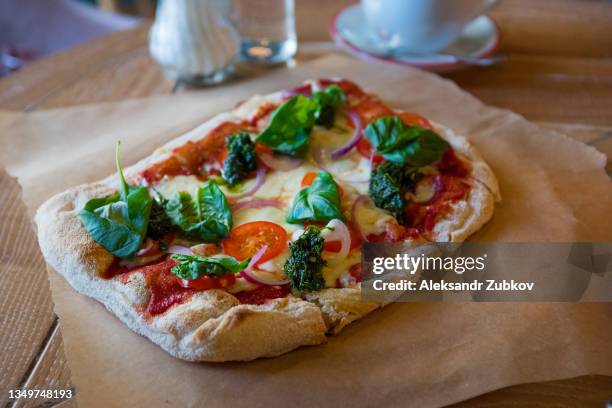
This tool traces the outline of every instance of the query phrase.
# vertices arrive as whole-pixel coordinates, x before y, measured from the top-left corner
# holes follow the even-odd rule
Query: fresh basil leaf
[[[378,153],[386,159],[397,163],[409,165],[413,167],[422,167],[430,164],[438,160],[449,147],[449,143],[431,130],[415,126],[406,126],[399,117],[395,116],[381,118],[368,125],[364,131],[365,136],[371,143]]]
[[[340,209],[340,197],[338,187],[331,174],[325,171],[319,171],[311,186],[305,187],[296,195],[290,212],[286,218],[287,223],[304,223],[308,221],[327,222],[333,219],[345,219]]]
[[[299,292],[310,292],[319,290],[323,288],[325,284],[325,280],[322,273],[322,269],[327,263],[322,257],[322,253],[324,246],[324,238],[320,236],[321,228],[311,225],[305,231],[299,238],[289,244],[290,254],[284,265],[284,272],[289,279],[292,287]]]
[[[314,124],[315,118],[315,114],[319,105],[314,101],[302,95],[298,95],[291,98],[278,107],[272,115],[270,122],[267,128],[257,137],[256,141],[268,146],[277,152],[292,156],[303,156],[307,150],[308,144],[308,136]]]
[[[232,225],[232,215],[226,197],[215,182],[210,181],[198,189],[197,196],[193,197],[187,192],[183,191],[178,193],[166,203],[166,212],[175,225],[179,227],[186,236],[205,242],[212,243],[217,243],[223,238],[227,236]]]
[[[219,277],[226,274],[235,274],[245,269],[251,259],[246,259],[241,262],[232,257],[209,257],[194,255],[173,255],[172,259],[177,260],[178,264],[171,269],[174,274],[183,279],[192,280],[196,279],[204,275],[215,277]]]
[[[322,106],[326,105],[334,107],[337,107],[343,104],[346,100],[346,96],[343,91],[338,85],[333,84],[321,91],[314,92],[312,98]]]
[[[142,237],[135,229],[131,228],[126,203],[119,201],[111,202],[99,207],[90,200],[80,214],[80,218],[83,225],[92,239],[97,242],[114,255],[123,258],[133,255],[139,248],[142,241]],[[94,199],[99,201],[106,200],[118,199],[119,195],[115,195],[104,199]]]
[[[330,129],[334,124],[335,109],[343,104],[346,100],[346,96],[340,87],[334,84],[328,87],[324,90],[313,93],[312,100],[318,104],[318,108],[315,113],[315,123]]]
[[[101,198],[93,198],[86,203],[80,214],[81,220],[90,237],[116,256],[123,258],[132,256],[139,248],[146,234],[152,204],[152,200],[146,187],[140,186],[130,186],[126,181],[120,165],[119,151],[120,145],[118,141],[116,148],[116,164],[121,183],[121,191],[113,195]]]

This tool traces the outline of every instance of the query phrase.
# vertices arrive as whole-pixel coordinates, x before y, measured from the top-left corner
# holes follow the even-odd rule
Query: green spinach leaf
[[[218,243],[220,240],[228,235],[232,225],[232,216],[227,199],[216,183],[212,181],[208,181],[207,183],[198,189],[196,197],[192,197],[188,192],[183,191],[178,193],[166,203],[165,208],[167,214],[175,225],[178,226],[187,237],[209,243]]]
[[[194,255],[174,255],[171,257],[179,263],[171,269],[174,274],[183,279],[192,280],[196,279],[204,275],[208,275],[214,277],[219,277],[225,274],[235,274],[245,269],[251,259],[246,259],[241,262],[232,257],[209,257]]]
[[[397,163],[404,164],[414,167],[422,167],[430,164],[438,160],[449,147],[448,143],[436,133],[430,130],[415,126],[406,126],[398,116],[390,116],[381,118],[368,125],[364,131],[366,137],[377,151],[381,155],[386,159]]]
[[[320,170],[310,186],[303,188],[296,196],[294,200],[290,211],[285,220],[289,223],[304,223],[308,221],[327,222],[333,219],[345,219],[341,211],[339,190],[335,181],[329,172]]]
[[[120,165],[119,141],[116,146],[116,164],[121,183],[121,190],[117,193],[108,197],[91,199],[85,205],[80,214],[80,219],[91,238],[117,257],[124,258],[132,256],[139,248],[146,234],[152,204],[152,200],[145,186],[132,186],[127,183]]]

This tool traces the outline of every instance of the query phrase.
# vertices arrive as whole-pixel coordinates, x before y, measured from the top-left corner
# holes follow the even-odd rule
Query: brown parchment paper
[[[52,288],[79,402],[83,406],[276,406],[290,404],[300,406],[440,406],[509,385],[592,374],[612,374],[612,304],[565,304],[559,303],[499,304],[393,304],[354,324],[322,346],[300,349],[280,357],[246,363],[198,364],[176,360],[145,339],[133,333],[98,303],[76,293],[56,272],[50,271]],[[334,55],[257,79],[195,93],[16,115],[0,115],[0,160],[23,183],[25,200],[32,213],[47,197],[70,186],[99,179],[113,172],[113,146],[121,138],[125,165],[147,156],[160,144],[256,92],[267,92],[296,84],[309,77],[342,76],[356,81],[396,107],[419,112],[466,135],[479,149],[499,178],[503,199],[490,223],[471,239],[495,241],[610,241],[612,237],[612,185],[604,170],[605,156],[589,146],[539,127],[510,112],[486,106],[451,83],[433,75],[411,69],[361,62]]]

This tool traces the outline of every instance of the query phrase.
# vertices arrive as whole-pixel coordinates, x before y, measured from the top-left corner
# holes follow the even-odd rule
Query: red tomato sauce
[[[140,311],[146,317],[156,316],[164,313],[173,306],[187,301],[193,294],[201,291],[196,288],[185,288],[180,279],[170,271],[176,265],[176,261],[171,259],[145,266],[132,268],[120,267],[117,257],[103,278],[108,279],[114,278],[126,285],[132,273],[142,273],[145,277],[145,283],[150,294],[149,303]],[[282,286],[261,286],[251,291],[240,292],[233,294],[242,304],[263,304],[268,300],[287,296],[291,292],[287,284]],[[210,289],[227,287],[233,285],[233,280],[225,285],[216,284]]]
[[[429,202],[421,204],[413,203],[409,204],[406,210],[410,222],[410,226],[420,232],[432,231],[436,224],[443,215],[451,210],[451,204],[465,197],[470,187],[467,183],[458,176],[441,174],[434,177],[435,194]]]
[[[468,176],[471,171],[469,164],[462,161],[458,158],[454,150],[455,149],[450,148],[442,157],[438,166],[440,173],[447,175],[451,175],[459,177],[464,177]]]
[[[246,122],[224,122],[215,128],[202,139],[196,142],[189,141],[183,145],[172,150],[172,156],[167,159],[153,165],[142,172],[141,177],[149,184],[160,180],[166,176],[189,175],[208,176],[204,172],[202,167],[206,163],[211,163],[217,161],[217,158],[221,156],[225,146],[225,141],[226,137],[238,131],[242,130],[252,132],[257,131]]]
[[[365,99],[354,106],[353,109],[360,117],[365,127],[368,123],[369,124],[382,117],[391,116],[395,115],[394,111],[386,106],[383,102],[375,98],[369,98]]]
[[[355,264],[350,267],[348,272],[350,276],[350,280],[356,283],[362,282],[361,263],[356,263],[358,264]],[[335,283],[335,287],[337,288],[341,288],[345,287],[342,282],[341,278],[337,278]]]
[[[192,296],[196,291],[184,288],[180,285],[180,280],[171,272],[171,268],[176,265],[176,261],[172,260],[167,260],[158,264],[147,266],[141,269],[145,276],[145,280],[150,294],[150,299],[146,309],[146,313],[152,316],[158,315],[164,313],[171,307],[176,304],[182,303]]]
[[[145,282],[150,295],[149,302],[143,312],[147,316],[155,316],[164,313],[174,305],[182,303],[190,298],[196,291],[186,288],[182,286],[178,277],[171,272],[172,267],[176,266],[176,261],[170,259],[154,264],[134,269],[116,277],[123,283],[127,283],[130,275],[136,272],[142,273],[145,277]]]
[[[111,279],[117,276],[123,276],[127,275],[129,271],[130,272],[140,268],[140,267],[131,268],[126,266],[120,266],[120,258],[114,257],[113,261],[109,268],[105,272],[105,273],[101,275],[101,278],[106,279]]]
[[[288,285],[284,285],[282,286],[260,286],[254,290],[235,293],[234,296],[243,304],[257,304],[257,305],[265,303],[268,300],[287,296],[290,292]]]
[[[273,112],[275,111],[278,106],[278,105],[271,103],[267,103],[259,107],[256,113],[249,121],[249,125],[255,127],[260,120],[267,117],[269,115]]]
[[[323,78],[318,80],[318,83],[323,87],[327,87],[334,84],[340,87],[346,96],[347,96],[351,99],[360,99],[368,95],[360,88],[360,87],[353,82],[345,79],[336,80]]]
[[[176,261],[171,259],[145,266],[132,268],[122,267],[118,267],[118,257],[113,264],[104,278],[114,278],[120,281],[121,283],[126,284],[133,273],[142,273],[145,277],[145,283],[149,292],[150,296],[148,305],[141,312],[146,316],[155,316],[164,313],[174,305],[182,303],[189,299],[196,291],[182,286],[178,277],[171,272],[172,267],[176,266]]]
[[[438,168],[441,174],[434,177],[433,181],[435,190],[434,196],[429,202],[421,204],[413,203],[409,204],[406,210],[410,223],[410,227],[420,233],[428,231],[432,231],[438,221],[447,213],[452,209],[451,204],[464,198],[469,193],[470,185],[464,179],[471,171],[469,164],[464,162],[459,159],[451,147],[443,156],[438,165]]]

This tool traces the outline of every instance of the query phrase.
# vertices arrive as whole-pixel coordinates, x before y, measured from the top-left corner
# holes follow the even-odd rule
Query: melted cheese
[[[322,272],[325,280],[326,287],[336,287],[336,280],[339,279],[344,272],[348,271],[351,266],[361,261],[361,251],[357,249],[351,251],[347,257],[343,260],[333,264],[329,264],[323,268]],[[323,252],[323,259],[330,255]]]
[[[414,193],[407,193],[406,196],[407,199],[416,203],[425,203],[429,201],[434,197],[435,193],[435,186],[434,181],[432,177],[425,177],[416,184]]]
[[[326,129],[322,127],[315,127],[310,137],[312,147],[311,152],[315,150],[323,150],[320,159],[324,163],[320,163],[325,169],[331,173],[339,184],[347,184],[355,188],[362,194],[367,193],[371,167],[368,159],[364,158],[354,149],[339,159],[332,159],[330,156],[332,151],[340,147],[349,141],[352,136],[352,130],[346,123],[345,119],[341,118],[336,120],[336,126],[331,129]],[[311,154],[310,159],[314,164],[314,158]]]
[[[165,177],[165,178],[153,185],[154,190],[160,193],[164,197],[168,199],[174,197],[178,191],[186,191],[193,195],[197,192],[198,188],[202,186],[203,182],[194,176],[186,176],[180,175],[170,178]]]
[[[389,222],[395,221],[394,220],[393,216],[386,211],[375,206],[368,196],[356,209],[355,212],[356,222],[360,225],[362,233],[366,236],[372,234],[378,235],[379,234],[385,232],[385,225]]]

